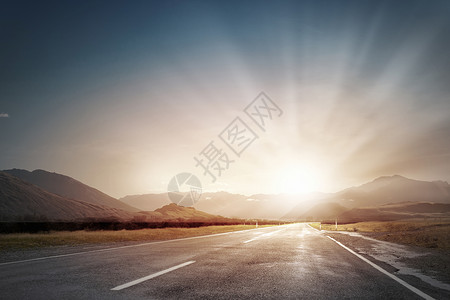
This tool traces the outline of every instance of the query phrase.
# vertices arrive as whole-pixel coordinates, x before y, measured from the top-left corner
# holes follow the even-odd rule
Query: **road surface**
[[[0,298],[5,299],[363,299],[423,299],[419,295],[362,260],[334,241],[305,224],[293,224],[210,236],[149,243],[72,255],[46,258],[35,260],[0,264]]]

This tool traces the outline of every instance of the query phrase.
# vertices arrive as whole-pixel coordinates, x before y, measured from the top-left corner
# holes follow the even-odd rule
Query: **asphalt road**
[[[356,256],[331,239],[304,224],[294,224],[219,235],[159,242],[94,252],[0,265],[0,299],[6,299],[423,299],[418,295]]]

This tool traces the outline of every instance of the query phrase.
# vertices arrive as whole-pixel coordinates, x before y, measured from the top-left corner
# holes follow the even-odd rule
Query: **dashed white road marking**
[[[249,240],[242,242],[245,244],[253,241],[258,239],[262,237],[269,236],[276,233],[281,231],[285,229],[281,229],[276,231],[263,234],[260,235],[256,237]]]
[[[411,291],[423,298],[429,300],[433,300],[435,299],[416,288],[394,275],[388,272],[374,263],[357,253],[331,237],[327,236],[328,238],[332,240],[339,245],[365,262],[372,266],[374,268],[396,281]]]
[[[195,261],[190,261],[183,263],[167,269],[160,271],[144,277],[138,279],[118,286],[111,289],[112,290],[116,291],[124,289],[138,284],[148,280],[162,275],[175,270],[186,266],[195,263]]]

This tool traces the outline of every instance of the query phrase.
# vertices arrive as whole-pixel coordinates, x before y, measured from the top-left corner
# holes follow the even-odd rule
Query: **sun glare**
[[[275,181],[276,185],[275,187],[279,193],[299,194],[303,193],[307,193],[317,191],[320,189],[322,182],[321,174],[318,168],[311,165],[305,164],[292,164],[294,165],[287,166],[281,169],[277,172]]]

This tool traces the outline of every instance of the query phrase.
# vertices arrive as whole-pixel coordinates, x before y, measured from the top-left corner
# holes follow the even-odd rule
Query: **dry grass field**
[[[368,233],[378,233],[373,235],[373,237],[381,240],[403,244],[411,245],[429,248],[435,248],[449,250],[450,248],[450,220],[422,220],[395,221],[385,222],[362,222],[350,224],[338,224],[337,231],[344,231]],[[336,231],[335,224],[322,224],[321,227],[322,230]],[[316,229],[320,229],[320,223],[311,223],[310,225]]]
[[[256,225],[225,225],[223,226],[209,226],[194,228],[164,228],[131,230],[109,231],[63,231],[31,234],[27,233],[5,234],[0,234],[0,251],[8,250],[37,248],[42,247],[68,245],[91,244],[118,242],[126,242],[131,241],[144,242],[158,240],[164,240],[205,235],[243,230],[254,229]],[[263,225],[258,227],[260,228],[274,225]]]

